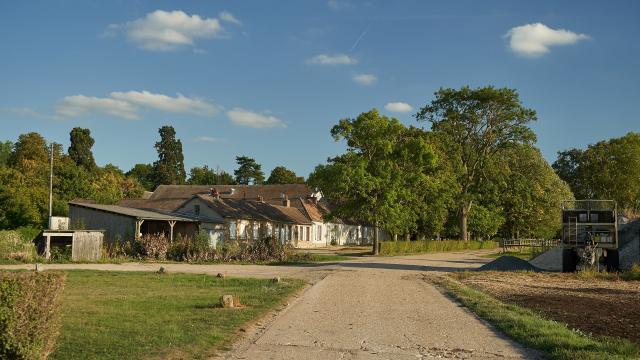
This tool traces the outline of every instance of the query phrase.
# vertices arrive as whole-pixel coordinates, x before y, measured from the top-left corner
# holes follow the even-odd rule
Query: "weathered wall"
[[[72,226],[76,226],[81,225],[82,229],[93,230],[104,230],[104,241],[112,242],[118,239],[122,241],[130,241],[135,239],[135,218],[111,213],[98,210],[85,208],[71,204],[69,207],[69,212],[70,222]]]
[[[636,220],[626,224],[619,226],[619,230],[620,262],[621,268],[629,268],[634,263],[640,263],[640,220]]]
[[[83,231],[81,232],[75,232],[73,236],[72,257],[72,261],[96,261],[100,259],[102,254],[103,234],[102,232],[92,231]]]

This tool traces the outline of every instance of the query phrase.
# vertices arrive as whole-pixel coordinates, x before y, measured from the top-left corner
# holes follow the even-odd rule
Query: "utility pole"
[[[53,191],[53,157],[54,145],[55,144],[51,143],[50,148],[50,171],[49,202],[49,217],[48,222],[49,228],[50,230],[52,226],[51,221],[52,213]]]

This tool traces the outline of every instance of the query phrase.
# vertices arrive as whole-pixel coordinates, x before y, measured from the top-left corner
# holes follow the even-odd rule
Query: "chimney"
[[[235,190],[237,189],[234,188],[230,188],[230,194],[232,197],[235,193]]]
[[[290,201],[287,196],[283,194],[284,195],[283,200],[283,206],[288,207],[290,207]]]
[[[313,204],[317,204],[318,203],[318,199],[316,195],[315,197],[315,194],[314,194],[310,196],[310,199]]]
[[[257,201],[263,203],[264,203],[264,199],[262,195],[258,195],[257,197]]]
[[[215,199],[219,199],[220,197],[220,195],[217,189],[216,188],[212,188],[211,191],[210,195]]]

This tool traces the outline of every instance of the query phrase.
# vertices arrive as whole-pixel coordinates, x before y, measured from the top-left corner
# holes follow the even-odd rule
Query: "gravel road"
[[[538,355],[505,338],[491,327],[443,295],[423,278],[428,271],[457,271],[476,268],[491,260],[480,256],[483,251],[380,258],[365,257],[339,263],[307,266],[202,265],[176,264],[162,264],[169,272],[211,273],[225,272],[229,276],[274,277],[292,277],[306,279],[312,285],[278,312],[245,329],[245,336],[228,352],[218,357],[224,359],[505,359],[536,359]],[[89,269],[119,271],[156,271],[160,264],[57,264],[45,265],[45,269]],[[33,268],[33,265],[5,266],[0,268]]]

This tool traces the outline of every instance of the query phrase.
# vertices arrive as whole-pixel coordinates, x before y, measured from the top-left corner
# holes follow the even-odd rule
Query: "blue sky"
[[[154,162],[158,127],[172,124],[183,143],[186,169],[206,164],[233,172],[236,155],[254,156],[266,172],[282,164],[305,176],[328,157],[342,152],[344,145],[332,141],[328,130],[341,118],[352,117],[373,108],[415,126],[414,113],[433,99],[433,92],[442,87],[495,85],[517,88],[525,105],[537,110],[539,119],[533,126],[538,135],[538,144],[548,161],[553,161],[557,151],[640,130],[636,106],[640,101],[640,1],[563,1],[353,1],[349,0],[287,1],[56,1],[0,1],[0,140],[14,140],[22,133],[37,131],[48,139],[68,145],[68,132],[75,126],[90,128],[95,141],[94,154],[99,164],[113,163],[127,171],[134,163]]]

